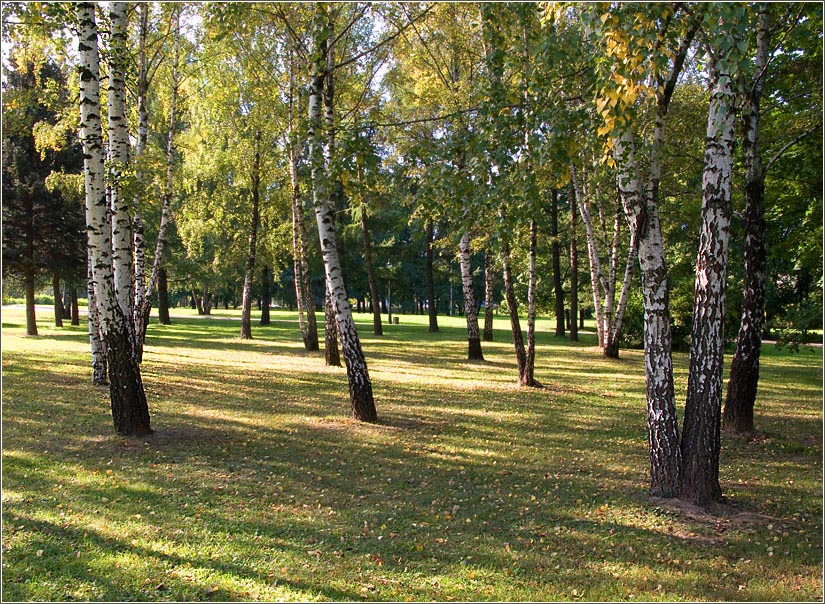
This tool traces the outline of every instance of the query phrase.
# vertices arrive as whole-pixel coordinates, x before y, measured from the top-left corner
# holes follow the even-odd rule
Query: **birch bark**
[[[469,231],[465,230],[462,234],[459,245],[459,256],[461,277],[468,337],[468,360],[484,361],[481,345],[480,334],[478,326],[478,318],[473,279],[471,261],[470,238]]]
[[[80,70],[80,92],[81,138],[83,143],[87,233],[92,280],[90,291],[94,293],[102,338],[105,345],[113,421],[117,432],[126,435],[142,435],[151,433],[149,414],[137,359],[132,314],[123,312],[115,288],[112,241],[113,227],[111,209],[107,201],[102,133],[100,116],[98,38],[94,3],[83,2],[77,5]]]
[[[313,41],[314,42],[309,107],[308,139],[310,150],[311,177],[315,212],[325,269],[327,288],[333,307],[348,375],[351,406],[353,417],[362,421],[375,422],[377,418],[370,378],[347,296],[338,251],[328,185],[328,178],[321,141],[321,106],[324,95],[324,83],[328,76],[327,67],[327,49],[329,30],[327,19],[327,7],[319,3],[315,5]]]
[[[251,326],[252,284],[256,255],[258,232],[260,221],[260,194],[261,168],[260,131],[256,130],[254,134],[254,156],[251,168],[251,220],[248,240],[247,261],[242,293],[242,303],[241,330],[240,335],[241,339],[252,339]]]
[[[725,301],[731,208],[731,175],[733,160],[735,101],[730,74],[719,69],[721,64],[712,55],[711,64],[712,85],[708,119],[703,178],[702,221],[697,262],[687,397],[682,442],[683,465],[680,496],[702,506],[723,500],[719,479],[719,468]]]
[[[111,204],[112,218],[112,246],[115,295],[121,310],[132,321],[134,309],[134,290],[132,222],[126,200],[123,194],[122,182],[129,163],[129,154],[130,148],[126,115],[125,80],[128,56],[127,51],[127,7],[125,2],[110,2],[109,7],[109,14],[111,25],[109,58],[108,97],[108,126],[109,150],[107,182]]]
[[[766,170],[763,166],[759,144],[760,102],[767,72],[770,44],[770,9],[768,3],[760,3],[757,30],[757,50],[753,68],[755,76],[745,92],[742,107],[742,120],[744,131],[742,143],[745,168],[745,215],[744,276],[742,314],[736,349],[731,364],[726,398],[723,414],[723,430],[732,433],[748,433],[754,431],[754,408],[758,387],[761,346],[761,335],[765,311],[766,260],[765,185]]]

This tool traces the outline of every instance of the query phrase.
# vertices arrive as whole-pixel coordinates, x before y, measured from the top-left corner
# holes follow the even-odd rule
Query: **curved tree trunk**
[[[484,360],[479,332],[471,262],[470,240],[469,231],[465,230],[462,235],[459,246],[460,256],[460,266],[466,319],[468,334],[468,360]]]
[[[166,246],[166,234],[168,227],[171,203],[174,195],[174,177],[175,155],[174,141],[177,122],[177,104],[181,79],[179,70],[180,56],[180,8],[175,13],[175,32],[171,81],[168,128],[166,147],[166,181],[161,206],[161,213],[151,273],[142,300],[143,304],[136,318],[136,323],[139,327],[139,358],[142,359],[142,348],[151,311],[151,295],[157,286]],[[161,324],[169,324],[170,322],[165,323],[161,320]],[[144,126],[139,126],[140,132]]]
[[[434,255],[433,238],[434,240],[434,225],[431,219],[426,222],[427,243],[426,256],[426,282],[428,302],[428,306],[429,326],[428,331],[431,333],[439,332],[437,317],[437,310],[434,289],[434,273],[433,269]],[[377,299],[374,304],[378,304]]]
[[[136,347],[136,336],[131,312],[124,312],[121,302],[125,301],[128,308],[132,302],[130,277],[127,292],[118,292],[115,288],[112,241],[113,225],[106,193],[102,131],[100,120],[98,47],[94,4],[85,2],[77,4],[79,49],[81,70],[80,85],[81,132],[83,144],[88,245],[91,261],[92,283],[101,331],[106,350],[111,404],[114,425],[117,432],[124,435],[143,435],[151,433],[149,413],[140,373]],[[114,56],[125,52],[125,6],[113,2],[111,12],[113,36],[110,51]],[[124,116],[122,108],[114,108],[114,115]],[[112,99],[118,104],[122,96],[115,94]],[[127,280],[121,275],[121,283],[127,288]],[[121,56],[112,59],[117,64],[121,64]],[[116,140],[116,147],[122,147],[123,140]],[[114,158],[121,158],[120,151],[115,151]],[[119,186],[115,181],[113,191]],[[113,198],[120,199],[116,193]]]
[[[754,408],[758,386],[761,345],[761,335],[765,312],[766,259],[765,186],[765,170],[762,165],[759,143],[760,102],[766,74],[770,42],[769,4],[763,2],[760,6],[757,36],[757,52],[754,70],[756,77],[743,103],[742,116],[744,131],[742,143],[745,167],[745,208],[744,281],[741,325],[738,333],[736,350],[731,363],[726,399],[722,418],[724,431],[737,434],[754,432]]]
[[[693,321],[691,336],[690,365],[682,442],[683,469],[680,496],[699,505],[706,505],[724,500],[718,478],[719,468],[725,301],[731,208],[731,173],[732,169],[735,107],[730,75],[717,70],[718,65],[711,59],[712,84],[704,162],[702,216],[702,223],[697,261]]]
[[[328,295],[334,311],[348,376],[351,408],[353,417],[362,421],[375,422],[377,418],[370,378],[347,296],[339,256],[329,193],[327,168],[320,137],[321,121],[321,107],[325,94],[324,85],[328,78],[331,85],[331,74],[327,70],[328,41],[331,30],[326,5],[316,4],[314,9],[313,56],[309,105],[308,139],[310,150],[311,179],[316,218],[325,270]],[[332,132],[332,90],[329,84],[326,92],[328,99],[327,107],[330,114],[327,120],[328,129]]]
[[[520,385],[526,385],[525,381],[527,362],[526,354],[518,313],[518,307],[513,285],[510,264],[510,248],[509,244],[506,240],[502,239],[501,246],[501,257],[504,281],[505,297],[507,304],[511,325],[511,329],[517,365],[518,376]]]
[[[485,341],[493,341],[494,336],[493,325],[494,285],[495,272],[494,272],[492,251],[488,248],[485,252],[485,315],[483,333],[481,338]]]

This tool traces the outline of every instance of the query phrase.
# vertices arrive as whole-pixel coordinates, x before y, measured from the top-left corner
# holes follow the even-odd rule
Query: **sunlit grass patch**
[[[822,598],[822,397],[821,351],[795,354],[766,349],[757,420],[763,440],[723,437],[722,486],[732,504],[727,514],[714,518],[648,499],[643,360],[640,351],[623,351],[620,361],[603,360],[590,334],[578,345],[553,337],[549,321],[540,321],[536,375],[546,388],[519,390],[506,317],[496,318],[496,342],[484,344],[485,362],[467,364],[464,319],[440,317],[442,333],[426,334],[426,317],[405,316],[382,337],[372,336],[370,316],[357,317],[374,387],[380,422],[370,426],[350,419],[345,369],[324,367],[322,354],[304,352],[293,313],[275,311],[271,327],[253,327],[253,341],[239,340],[237,312],[218,309],[214,318],[199,318],[188,310],[173,316],[173,326],[150,325],[143,374],[156,434],[144,439],[124,439],[112,433],[106,388],[91,387],[85,326],[59,329],[40,321],[40,338],[23,337],[23,311],[3,308],[3,595],[4,599],[213,600],[809,600]],[[677,392],[684,392],[687,357],[676,354]]]

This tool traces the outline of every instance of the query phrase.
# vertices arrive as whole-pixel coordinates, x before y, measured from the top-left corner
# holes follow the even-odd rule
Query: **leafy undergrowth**
[[[729,504],[722,516],[646,498],[647,448],[643,393],[643,359],[639,351],[623,351],[621,361],[603,360],[590,334],[577,344],[552,337],[549,321],[539,323],[536,376],[546,389],[518,389],[506,318],[498,317],[494,343],[484,343],[484,363],[467,363],[462,319],[439,317],[442,333],[426,334],[426,317],[405,316],[381,338],[371,336],[369,315],[358,316],[381,422],[368,426],[349,419],[345,370],[324,367],[322,355],[304,352],[293,313],[275,312],[271,326],[254,328],[254,341],[239,341],[237,313],[218,310],[213,318],[198,318],[180,309],[171,327],[150,326],[143,370],[155,434],[139,440],[113,434],[106,389],[91,387],[86,327],[50,328],[44,312],[38,338],[25,338],[23,310],[3,308],[3,600],[820,600],[822,596],[822,350],[792,354],[765,347],[756,422],[764,437],[752,440],[723,436],[721,477]],[[684,393],[686,356],[676,354],[677,392]]]

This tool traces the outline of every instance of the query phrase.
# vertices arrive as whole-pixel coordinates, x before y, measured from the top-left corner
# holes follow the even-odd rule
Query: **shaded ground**
[[[730,512],[715,516],[645,497],[647,460],[641,353],[629,350],[617,361],[602,360],[591,335],[578,345],[553,337],[548,323],[539,326],[536,376],[547,389],[519,390],[505,318],[497,320],[496,343],[484,344],[487,363],[467,363],[462,318],[441,318],[442,334],[426,334],[426,317],[405,317],[382,338],[370,336],[371,315],[358,316],[381,423],[371,426],[349,420],[345,371],[324,367],[322,356],[304,352],[293,315],[276,311],[272,327],[254,329],[255,341],[239,341],[237,324],[218,318],[234,312],[218,310],[215,318],[176,317],[171,327],[150,326],[143,372],[156,434],[140,441],[112,435],[106,390],[91,387],[85,327],[56,329],[40,322],[41,338],[23,337],[24,313],[3,307],[3,599],[210,600],[406,600],[810,600],[822,597],[822,351],[805,350],[795,356],[766,347],[757,421],[764,440],[724,439],[721,472]],[[677,392],[684,392],[686,357],[677,354]]]

